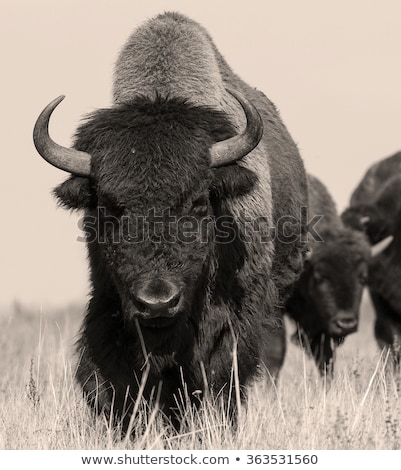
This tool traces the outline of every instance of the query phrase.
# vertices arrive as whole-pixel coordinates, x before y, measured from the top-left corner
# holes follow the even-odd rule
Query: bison
[[[366,233],[372,245],[377,243],[394,233],[395,214],[401,209],[401,189],[399,182],[401,175],[401,152],[397,153],[378,162],[370,167],[357,187],[352,193],[349,206],[343,213],[341,217],[346,225]]]
[[[331,378],[333,372],[335,348],[344,341],[345,337],[357,330],[360,304],[364,285],[367,280],[370,248],[365,236],[359,232],[345,227],[337,213],[335,205],[326,187],[315,177],[308,175],[309,187],[309,217],[322,216],[317,225],[315,239],[310,239],[310,251],[303,271],[285,308],[290,318],[296,322],[298,327],[292,339],[305,345],[312,355],[321,374]]]
[[[381,246],[381,252],[371,260],[369,265],[368,288],[376,315],[374,331],[376,339],[381,348],[390,347],[392,359],[396,365],[400,365],[401,359],[401,255],[401,151],[376,163],[368,169],[364,177],[352,194],[350,205],[342,215],[345,223],[366,233],[372,245]]]
[[[124,45],[115,66],[112,107],[90,113],[76,131],[73,148],[62,148],[49,137],[47,128],[50,116],[63,97],[57,98],[44,109],[34,128],[34,141],[39,154],[50,163],[72,175],[54,190],[59,203],[66,208],[84,211],[87,248],[90,267],[91,294],[77,347],[80,360],[76,376],[90,406],[99,412],[104,412],[126,429],[139,395],[149,402],[155,397],[167,417],[177,423],[177,397],[185,392],[194,406],[207,391],[225,398],[227,404],[235,382],[243,398],[247,384],[261,375],[265,367],[275,376],[283,360],[283,337],[282,306],[291,286],[301,272],[306,251],[305,238],[306,224],[300,216],[301,207],[307,205],[307,183],[302,159],[275,107],[263,93],[247,85],[230,68],[203,27],[183,15],[169,12],[151,19],[135,30]],[[281,233],[284,224],[279,222],[283,216],[300,222],[290,243]]]

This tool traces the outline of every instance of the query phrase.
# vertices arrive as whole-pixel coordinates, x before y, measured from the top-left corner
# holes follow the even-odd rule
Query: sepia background
[[[4,309],[15,302],[45,309],[84,300],[88,291],[85,246],[79,242],[78,216],[57,208],[50,191],[67,176],[46,163],[37,155],[32,142],[32,129],[37,116],[47,103],[60,94],[67,97],[54,114],[49,132],[59,144],[68,145],[81,116],[93,109],[110,105],[113,64],[122,45],[132,30],[148,18],[167,10],[177,10],[200,22],[211,34],[217,46],[235,72],[250,84],[262,90],[277,106],[304,159],[307,170],[319,177],[331,191],[340,211],[345,207],[352,191],[370,164],[401,149],[401,2],[397,0],[370,2],[363,0],[324,2],[320,0],[285,1],[259,0],[237,1],[132,0],[120,1],[90,0],[36,1],[0,0],[1,118],[2,168],[0,172],[1,209],[0,252],[0,307]]]

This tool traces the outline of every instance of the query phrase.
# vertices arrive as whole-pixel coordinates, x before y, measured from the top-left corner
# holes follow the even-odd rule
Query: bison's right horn
[[[385,238],[371,247],[371,256],[374,257],[378,255],[384,251],[393,241],[394,237],[391,235]]]
[[[245,130],[240,134],[225,140],[216,143],[212,146],[210,151],[211,157],[211,167],[220,167],[234,162],[251,152],[258,144],[263,134],[263,125],[262,120],[258,111],[253,104],[248,101],[242,94],[235,90],[227,89],[230,94],[235,97],[242,107],[245,113],[247,120],[247,125]]]
[[[58,105],[64,99],[64,95],[61,95],[46,106],[38,118],[35,124],[33,134],[33,138],[35,146],[39,154],[49,163],[60,169],[71,173],[78,176],[89,176],[91,171],[91,158],[90,154],[69,148],[63,147],[54,142],[49,136],[48,127],[51,114]]]

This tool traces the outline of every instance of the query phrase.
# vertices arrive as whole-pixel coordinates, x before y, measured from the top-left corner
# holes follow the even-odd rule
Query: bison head
[[[137,97],[131,102],[96,111],[78,128],[73,149],[64,148],[52,141],[48,134],[48,122],[53,111],[64,97],[57,98],[45,108],[35,125],[34,140],[39,153],[50,163],[71,173],[71,177],[56,189],[55,193],[62,205],[75,209],[85,209],[85,223],[94,295],[117,299],[125,320],[137,319],[144,327],[161,328],[173,324],[201,303],[198,294],[206,289],[206,281],[213,266],[216,231],[215,215],[221,208],[221,200],[250,190],[257,179],[254,173],[234,163],[248,153],[258,144],[262,134],[261,118],[253,105],[237,92],[230,91],[243,107],[248,124],[242,134],[237,135],[226,114],[206,106],[195,106],[182,99]]]
[[[306,264],[301,280],[304,284],[304,291],[307,295],[308,311],[313,312],[313,317],[310,318],[311,328],[316,328],[318,324],[323,332],[333,337],[342,337],[355,331],[358,325],[359,309],[364,283],[366,283],[368,274],[368,264],[370,253],[370,248],[362,235],[346,230],[338,233],[322,234],[325,242],[315,245]]]
[[[395,172],[395,174],[379,188],[377,188],[376,198],[371,201],[359,201],[343,212],[342,217],[344,224],[354,229],[365,232],[371,244],[375,245],[385,238],[390,236],[396,232],[395,225],[397,221],[397,214],[401,208],[400,202],[401,200],[401,175]]]
[[[358,231],[365,233],[371,244],[374,245],[390,235],[393,229],[391,219],[379,208],[374,205],[360,205],[346,209],[341,216],[343,222],[346,226]]]

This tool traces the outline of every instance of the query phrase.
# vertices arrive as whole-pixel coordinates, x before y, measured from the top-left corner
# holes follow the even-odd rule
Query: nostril
[[[140,300],[136,297],[134,297],[133,300],[137,307],[139,311],[143,312],[147,310],[147,304]]]
[[[178,294],[170,300],[168,306],[169,308],[173,308],[177,306],[179,302],[180,298],[180,295]]]

